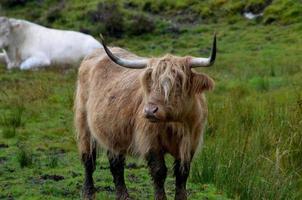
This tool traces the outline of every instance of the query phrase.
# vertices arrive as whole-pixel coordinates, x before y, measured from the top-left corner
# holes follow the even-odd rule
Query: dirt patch
[[[2,144],[1,142],[0,146],[0,150],[2,148],[7,148],[10,147],[6,144]]]
[[[64,180],[64,176],[58,175],[52,175],[44,174],[46,175],[42,175],[40,178],[40,179],[45,180],[50,180],[59,181]]]

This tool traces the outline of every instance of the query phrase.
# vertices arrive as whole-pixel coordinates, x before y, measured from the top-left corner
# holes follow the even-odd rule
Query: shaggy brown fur
[[[202,141],[202,137],[207,115],[207,106],[203,92],[214,88],[214,83],[211,78],[204,74],[194,72],[187,64],[192,57],[178,57],[167,55],[161,58],[152,58],[146,69],[127,69],[113,63],[103,50],[97,50],[83,61],[79,69],[75,106],[75,124],[77,131],[79,152],[85,154],[92,152],[92,141],[96,140],[99,145],[115,155],[123,155],[129,153],[138,155],[145,158],[151,152],[170,153],[182,165],[190,162],[199,145]],[[158,108],[156,115],[158,121],[152,122],[144,116],[144,109],[155,104]],[[130,58],[138,58],[137,56],[119,48],[111,48],[112,52],[119,57]]]

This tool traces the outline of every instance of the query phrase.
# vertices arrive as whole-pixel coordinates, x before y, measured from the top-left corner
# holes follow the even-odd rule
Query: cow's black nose
[[[158,111],[158,107],[156,106],[147,106],[149,107],[145,107],[145,113],[148,114],[154,114]]]
[[[158,107],[153,105],[149,105],[151,106],[147,106],[144,108],[144,112],[147,117],[154,116],[154,114],[158,111]]]
[[[158,111],[158,107],[154,107],[153,109],[152,107],[152,112],[155,113]]]

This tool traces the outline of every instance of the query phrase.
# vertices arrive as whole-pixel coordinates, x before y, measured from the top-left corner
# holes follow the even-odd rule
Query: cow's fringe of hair
[[[181,98],[183,98],[187,93],[185,92],[188,87],[188,83],[187,78],[190,71],[187,58],[176,57],[168,54],[161,59],[155,59],[153,60],[151,59],[148,65],[148,68],[151,68],[153,72],[152,75],[151,79],[153,80],[157,79],[157,81],[155,81],[155,87],[159,89],[160,91],[164,93],[165,99],[165,101],[169,101],[169,98],[172,93],[175,93],[175,84],[177,78],[180,78],[181,85],[178,87],[181,87],[181,91],[177,95],[182,94]]]

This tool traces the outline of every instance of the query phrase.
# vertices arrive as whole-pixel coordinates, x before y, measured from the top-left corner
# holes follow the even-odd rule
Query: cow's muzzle
[[[144,114],[145,118],[146,118],[151,122],[158,122],[159,120],[159,119],[156,115],[158,111],[158,107],[157,106],[152,104],[149,104],[145,106],[144,110]]]

